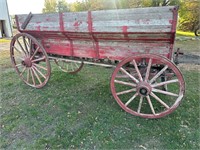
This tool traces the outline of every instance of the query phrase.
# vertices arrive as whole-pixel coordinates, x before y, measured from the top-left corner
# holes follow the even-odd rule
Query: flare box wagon
[[[183,97],[185,89],[185,83],[181,73],[173,61],[174,57],[174,46],[178,11],[178,7],[174,6],[167,6],[165,7],[155,7],[128,9],[94,11],[82,12],[70,12],[62,13],[40,14],[16,15],[16,19],[17,27],[20,33],[14,36],[11,42],[10,48],[10,52],[12,63],[20,77],[26,84],[35,88],[42,88],[48,81],[51,73],[50,60],[52,60],[65,72],[73,74],[81,70],[84,64],[91,64],[115,68],[111,77],[110,84],[111,92],[114,98],[120,106],[127,112],[134,115],[146,118],[159,118],[171,113],[178,107]]]

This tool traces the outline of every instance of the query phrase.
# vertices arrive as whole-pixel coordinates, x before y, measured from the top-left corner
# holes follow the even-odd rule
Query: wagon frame
[[[112,94],[119,105],[127,112],[134,115],[146,118],[159,118],[167,115],[174,111],[179,105],[183,97],[185,90],[185,83],[182,75],[180,71],[173,62],[174,49],[173,49],[175,37],[178,11],[178,7],[174,6],[168,6],[166,7],[155,7],[117,10],[95,11],[72,13],[38,14],[20,15],[16,15],[16,19],[17,27],[20,33],[14,36],[11,42],[10,47],[11,60],[14,67],[19,76],[26,84],[35,88],[41,88],[48,82],[51,72],[50,60],[54,61],[62,71],[73,74],[81,70],[84,64],[90,64],[108,67],[115,67],[114,71],[111,77],[110,86]]]

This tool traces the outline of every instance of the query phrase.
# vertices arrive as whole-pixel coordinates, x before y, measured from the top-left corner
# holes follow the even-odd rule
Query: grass
[[[200,52],[199,49],[200,45],[198,40],[192,40],[194,41],[190,40],[189,41],[188,40],[184,41],[176,41],[175,44],[175,48],[174,49],[176,52],[177,48],[180,48],[181,52],[186,53],[196,52],[199,53]]]
[[[70,149],[152,149],[199,149],[199,94],[199,80],[200,74],[198,70],[192,71],[182,70],[185,77],[187,88],[185,98],[181,105],[173,114],[161,119],[151,120],[139,118],[126,113],[120,108],[113,98],[109,88],[109,81],[112,70],[104,68],[91,66],[85,66],[82,71],[75,75],[71,75],[61,72],[53,65],[53,69],[51,78],[48,84],[42,89],[36,89],[26,86],[19,78],[11,66],[9,58],[9,51],[0,51],[0,64],[1,68],[0,75],[0,96],[1,100],[0,111],[1,115],[0,126],[1,130],[0,145],[0,149]],[[187,44],[183,47],[188,46],[188,52],[194,43]],[[183,46],[180,41],[179,46]]]
[[[145,119],[133,116],[124,112],[118,105],[113,98],[109,88],[109,84],[110,76],[113,70],[111,69],[92,66],[85,66],[77,75],[72,75],[61,72],[52,64],[52,74],[47,86],[41,89],[34,89],[24,84],[12,68],[8,57],[1,57],[0,62],[1,67],[0,80],[0,94],[1,102],[0,111],[1,115],[0,126],[1,130],[0,145],[0,149],[200,149],[199,139],[200,135],[199,128],[199,95],[196,93],[200,93],[199,84],[200,73],[196,70],[192,71],[182,70],[184,75],[187,87],[185,98],[180,106],[175,112],[164,118],[158,119]]]
[[[0,43],[9,42],[11,41],[8,39],[0,39]]]

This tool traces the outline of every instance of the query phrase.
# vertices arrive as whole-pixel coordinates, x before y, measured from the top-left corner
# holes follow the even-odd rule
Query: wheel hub
[[[140,82],[137,86],[137,91],[139,95],[143,96],[147,96],[151,93],[152,89],[152,88],[149,83],[145,82]]]
[[[31,59],[28,57],[29,58],[25,58],[24,62],[23,60],[22,63],[23,65],[27,67],[31,67],[32,65]]]

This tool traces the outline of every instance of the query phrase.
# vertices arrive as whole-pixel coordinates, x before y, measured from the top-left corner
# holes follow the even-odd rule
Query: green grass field
[[[1,53],[0,62],[1,69],[0,76],[0,96],[1,100],[0,111],[1,115],[0,126],[1,130],[0,145],[0,149],[200,149],[199,139],[200,135],[199,128],[199,95],[200,91],[199,86],[199,80],[200,74],[198,70],[189,71],[182,69],[186,83],[186,94],[183,101],[176,111],[164,118],[158,119],[145,119],[133,116],[123,111],[118,105],[112,96],[109,86],[110,77],[113,69],[91,66],[85,66],[78,74],[74,75],[67,74],[59,71],[57,67],[52,62],[52,75],[47,85],[41,89],[34,89],[24,84],[19,78],[15,71],[11,66],[9,58],[6,54]]]

